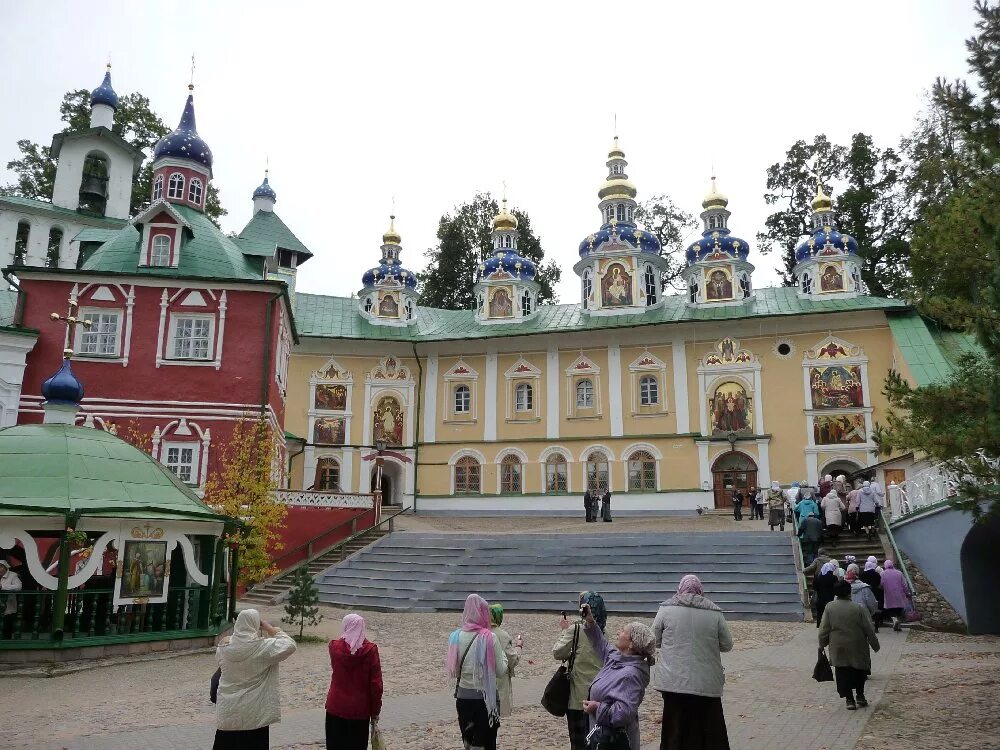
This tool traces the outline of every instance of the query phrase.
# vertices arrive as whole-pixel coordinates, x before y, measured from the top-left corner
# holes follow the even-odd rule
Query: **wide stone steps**
[[[321,601],[330,604],[376,610],[423,612],[462,609],[467,593],[475,592],[514,611],[558,612],[575,610],[579,591],[590,588],[602,593],[611,612],[618,614],[653,615],[660,602],[672,596],[682,575],[697,572],[710,596],[731,618],[802,621],[803,615],[790,535],[764,532],[569,535],[545,534],[460,535],[396,532],[317,577]]]

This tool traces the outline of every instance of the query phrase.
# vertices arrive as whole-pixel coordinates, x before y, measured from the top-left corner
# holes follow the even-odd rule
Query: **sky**
[[[714,170],[732,213],[730,229],[752,242],[755,286],[777,284],[778,253],[762,255],[753,240],[770,212],[763,199],[767,169],[796,141],[823,133],[843,144],[857,131],[869,132],[880,147],[893,146],[909,131],[935,78],[967,75],[965,40],[974,32],[973,0],[904,0],[805,2],[800,0],[631,2],[279,2],[0,2],[0,102],[0,164],[17,157],[16,140],[26,138],[46,144],[62,126],[57,109],[64,91],[98,86],[110,55],[117,93],[142,92],[169,126],[180,120],[194,53],[197,128],[214,152],[214,183],[228,212],[222,229],[239,231],[252,217],[251,195],[268,163],[279,215],[315,255],[299,272],[298,291],[346,296],[359,291],[364,270],[376,264],[394,200],[406,268],[423,270],[441,215],[481,191],[506,192],[512,205],[527,212],[546,253],[563,267],[560,302],[578,302],[580,281],[572,271],[580,241],[600,226],[597,191],[606,176],[606,155],[616,128],[639,199],[665,193],[696,216]],[[0,168],[0,184],[13,176]]]

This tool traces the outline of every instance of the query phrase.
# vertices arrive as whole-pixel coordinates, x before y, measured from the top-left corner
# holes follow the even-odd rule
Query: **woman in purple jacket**
[[[589,698],[583,702],[583,709],[589,716],[591,730],[597,727],[612,734],[620,729],[627,736],[630,750],[640,750],[638,710],[650,679],[650,667],[654,661],[655,646],[652,632],[648,626],[635,622],[626,625],[618,633],[615,646],[610,646],[587,606],[584,621],[584,630],[604,665],[591,684]]]

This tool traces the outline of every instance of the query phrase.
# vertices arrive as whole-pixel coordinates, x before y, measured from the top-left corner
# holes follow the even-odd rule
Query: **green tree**
[[[314,626],[321,622],[323,617],[318,606],[320,600],[318,589],[313,578],[309,573],[307,567],[301,567],[292,576],[293,585],[284,608],[286,614],[281,621],[287,624],[299,626],[298,640],[302,639],[306,625]]]
[[[419,304],[442,309],[471,309],[474,305],[473,287],[477,278],[479,264],[493,254],[492,237],[492,222],[499,209],[497,200],[489,193],[478,193],[472,201],[457,206],[452,213],[441,216],[437,233],[438,245],[424,252],[428,262],[426,269],[418,275],[422,288]],[[553,261],[544,264],[544,252],[540,240],[533,232],[528,214],[514,207],[510,212],[518,219],[517,240],[519,254],[533,261],[537,269],[535,280],[540,284],[539,304],[552,304],[558,301],[555,288],[561,276],[561,268]]]
[[[637,220],[645,229],[653,234],[659,239],[661,247],[661,256],[667,260],[667,267],[662,276],[664,288],[668,285],[678,289],[682,288],[681,275],[685,266],[684,244],[687,237],[698,225],[693,215],[682,209],[667,195],[663,194],[651,197],[637,206],[635,214]]]
[[[15,181],[0,188],[0,194],[14,195],[42,200],[51,200],[56,171],[56,160],[50,156],[50,147],[19,139],[17,146],[22,158],[9,161],[6,166],[17,175]],[[143,151],[148,157],[152,157],[152,149],[158,140],[172,130],[150,108],[149,100],[137,92],[120,97],[112,131],[134,147]],[[66,123],[63,132],[77,132],[90,128],[90,92],[81,89],[65,93],[59,108],[61,120]],[[152,160],[147,158],[133,180],[130,214],[134,215],[150,203],[152,178]],[[214,223],[228,212],[222,208],[216,186],[209,184],[204,211]]]
[[[763,253],[777,246],[782,251],[785,264],[783,279],[786,284],[792,284],[796,248],[804,235],[811,234],[811,202],[816,193],[816,174],[826,182],[836,180],[844,185],[836,197],[834,209],[839,229],[857,239],[862,260],[862,278],[871,293],[880,296],[900,295],[904,290],[910,248],[908,238],[912,222],[904,189],[902,157],[892,148],[879,149],[869,134],[856,133],[848,146],[833,145],[825,135],[816,136],[811,144],[799,140],[787,152],[785,162],[768,167],[766,203],[782,207],[766,219],[766,230],[756,236]]]

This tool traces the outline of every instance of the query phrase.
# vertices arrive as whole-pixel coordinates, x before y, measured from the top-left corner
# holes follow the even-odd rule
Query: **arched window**
[[[153,237],[151,247],[150,259],[149,266],[168,266],[170,263],[170,238],[166,235],[161,234]]]
[[[202,183],[200,179],[195,178],[191,181],[189,189],[188,200],[196,205],[201,205],[202,193]]]
[[[481,293],[477,298],[477,309],[479,310],[483,310],[484,304],[484,297]]]
[[[656,275],[655,270],[652,265],[645,265],[644,280],[646,300],[646,305],[649,306],[656,304],[657,300]]]
[[[583,295],[583,299],[582,303],[584,308],[587,308],[592,294],[592,276],[591,271],[588,267],[583,273],[582,279]]]
[[[640,398],[640,406],[647,406],[659,404],[658,393],[658,381],[656,377],[652,375],[646,375],[641,377],[639,382]]]
[[[172,173],[168,182],[168,189],[167,198],[183,199],[184,191],[184,176],[179,173]]]
[[[807,294],[811,294],[812,288],[812,279],[809,273],[804,273],[802,277],[801,283],[801,287],[802,293]]]
[[[626,220],[626,213],[624,204],[619,204],[617,207],[617,220],[623,222]]]
[[[628,207],[627,208],[627,220],[631,223],[634,219],[634,208],[630,206]]]
[[[698,299],[699,287],[698,282],[693,282],[689,284],[689,301],[692,303],[696,303]]]
[[[568,484],[567,463],[565,457],[555,452],[546,459],[546,493],[568,492]]]
[[[63,231],[56,227],[52,227],[49,232],[46,260],[45,267],[52,268],[58,268],[63,235]]]
[[[716,227],[716,217],[711,215],[708,219],[708,228],[711,229],[715,229]]]
[[[586,476],[587,488],[594,492],[602,494],[609,489],[609,466],[607,457],[603,452],[595,450],[588,455],[586,463]]]
[[[406,308],[406,320],[412,320],[414,316],[414,304],[412,300],[407,300],[405,310]]]
[[[531,314],[532,310],[532,299],[530,291],[523,291],[521,302],[522,312],[522,316],[527,316]]]
[[[471,388],[467,385],[460,385],[455,388],[454,395],[454,412],[464,414],[471,412]]]
[[[370,313],[373,307],[373,299],[370,297],[366,297],[364,304],[364,310],[366,313]]]
[[[501,460],[501,492],[506,493],[520,493],[522,490],[522,466],[519,456],[508,454]]]
[[[527,383],[519,383],[515,389],[515,410],[519,412],[530,412],[533,408],[533,395],[532,386]]]
[[[654,458],[648,451],[638,450],[631,455],[628,462],[629,486],[629,491],[656,491],[656,462]]]
[[[30,224],[26,221],[19,221],[17,227],[14,246],[13,265],[25,265],[27,260],[27,252],[30,234]]]
[[[319,491],[340,491],[340,465],[338,459],[331,457],[323,457],[318,459],[315,477],[314,490]]]
[[[454,474],[455,492],[467,494],[481,492],[481,468],[479,463],[473,456],[464,456],[457,461],[454,467]]]
[[[576,383],[576,404],[578,408],[593,408],[593,382],[589,379],[582,379]]]
[[[612,203],[612,205],[607,206],[607,222],[613,221],[615,217],[615,207]]]
[[[152,200],[155,201],[160,200],[163,196],[164,179],[162,173],[156,176],[154,181],[152,193]]]

